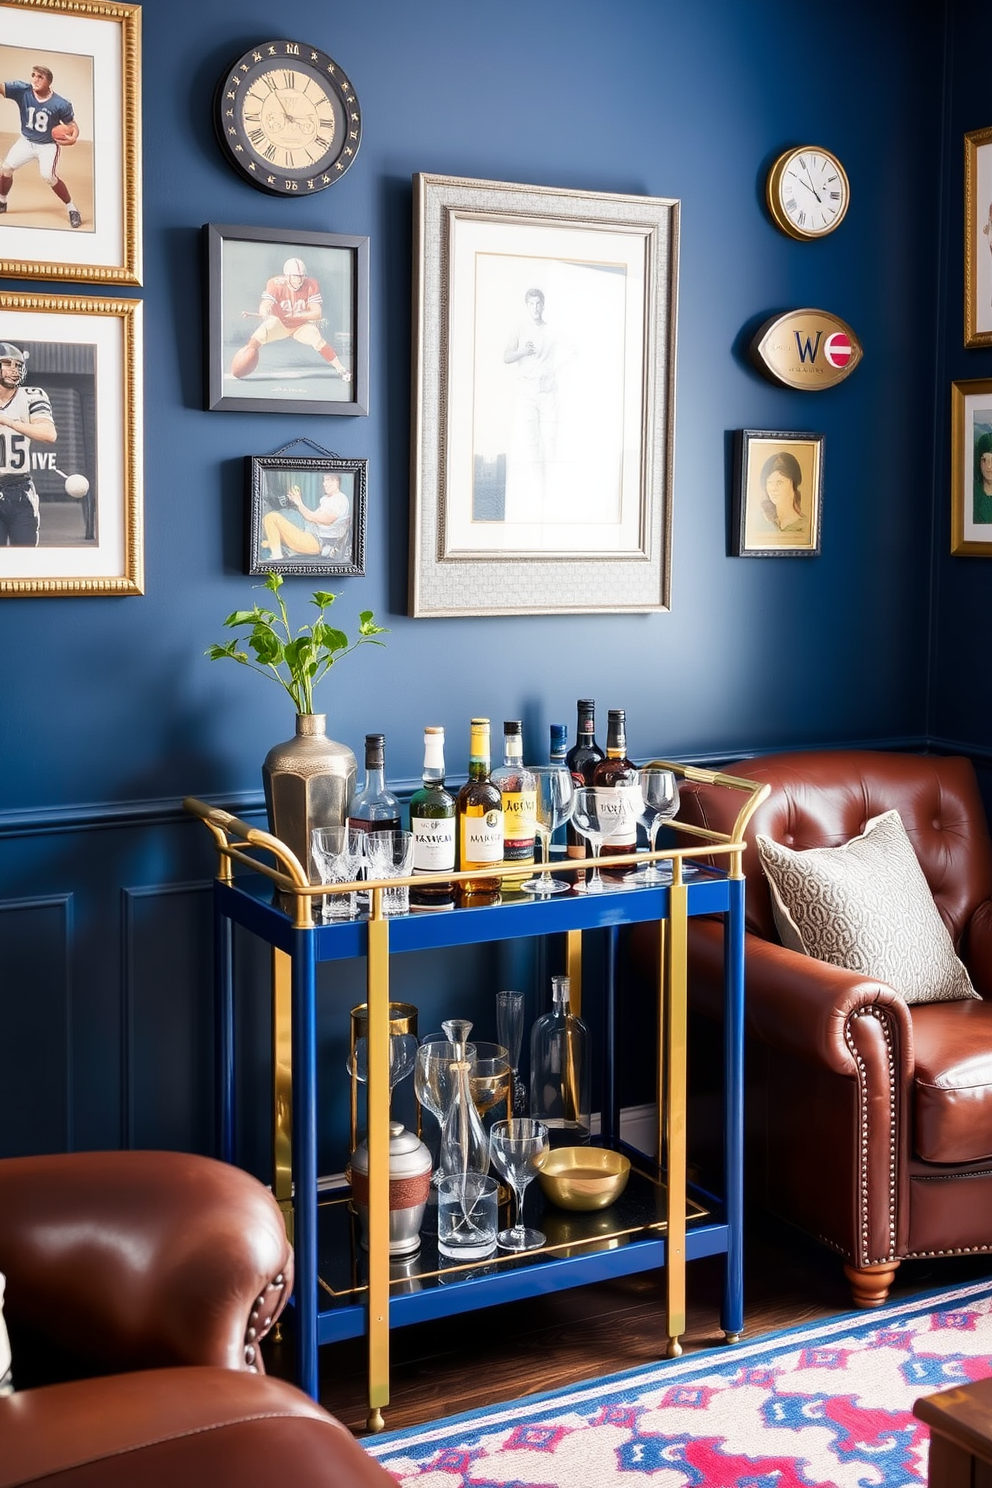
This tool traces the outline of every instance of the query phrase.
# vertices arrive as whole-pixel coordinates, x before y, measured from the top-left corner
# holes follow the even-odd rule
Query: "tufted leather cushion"
[[[992,1159],[992,1002],[975,1002],[916,1006],[912,1011],[915,1058],[914,1091],[914,1147],[918,1158],[935,1163],[965,1163]]]

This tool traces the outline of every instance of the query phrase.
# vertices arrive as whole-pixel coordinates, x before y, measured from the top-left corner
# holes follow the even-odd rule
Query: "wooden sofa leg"
[[[900,1262],[894,1261],[867,1267],[855,1267],[845,1263],[844,1270],[851,1287],[854,1304],[860,1308],[874,1308],[884,1306]]]

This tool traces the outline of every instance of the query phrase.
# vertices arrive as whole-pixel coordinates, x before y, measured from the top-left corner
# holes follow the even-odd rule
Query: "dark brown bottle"
[[[590,699],[580,699],[577,703],[577,737],[575,743],[566,755],[566,763],[571,773],[576,787],[592,784],[592,776],[596,767],[605,757],[595,738],[595,701]],[[567,856],[581,858],[587,856],[587,842],[568,822],[566,830]]]
[[[624,793],[638,789],[639,775],[637,767],[626,757],[625,711],[609,710],[606,758],[600,761],[593,770],[592,783],[597,792],[597,799],[610,792],[614,793],[618,814],[624,815],[622,828],[602,842],[601,857],[629,854],[637,850],[637,816],[629,807],[624,811]],[[636,871],[636,865],[626,865],[607,872],[603,869],[603,876],[614,881],[621,879]]]

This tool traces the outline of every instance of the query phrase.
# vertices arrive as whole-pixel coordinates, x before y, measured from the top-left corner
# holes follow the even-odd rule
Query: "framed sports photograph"
[[[587,192],[420,174],[414,177],[415,299],[413,330],[413,447],[409,610],[415,617],[475,615],[652,611],[669,608],[679,202],[667,199]]]
[[[731,556],[782,557],[817,556],[820,552],[824,452],[825,436],[816,433],[757,430],[740,430],[735,433],[734,480],[731,526]]]
[[[992,556],[992,380],[971,380],[952,383],[951,434],[951,553],[960,556]]]
[[[336,234],[207,224],[205,228],[208,280],[207,409],[215,410],[266,411],[332,415],[367,414],[369,390],[369,238]]]
[[[964,343],[966,347],[992,346],[992,126],[965,134],[964,251],[965,303],[964,308]]]
[[[120,0],[0,0],[0,276],[140,285],[141,281],[141,159],[140,5]]]
[[[0,596],[140,595],[143,591],[141,471],[141,305],[138,301],[0,293]]]
[[[280,451],[270,456],[247,457],[246,464],[249,492],[248,573],[317,576],[363,576],[365,572],[367,461],[332,455],[288,456]]]

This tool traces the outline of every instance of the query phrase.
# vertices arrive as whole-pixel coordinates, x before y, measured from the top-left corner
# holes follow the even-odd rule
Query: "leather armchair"
[[[746,1004],[748,1115],[763,1165],[764,1199],[767,1207],[841,1254],[857,1306],[882,1305],[901,1259],[988,1251],[992,1246],[992,843],[973,768],[967,759],[853,751],[822,751],[773,755],[728,766],[728,773],[768,782],[772,792],[750,821],[744,864],[746,879]],[[909,1006],[888,986],[781,946],[754,838],[758,832],[795,849],[839,845],[860,834],[870,818],[897,808],[952,940],[982,999]],[[723,1018],[722,925],[701,919],[690,925],[690,1005],[711,1019]],[[738,805],[726,791],[688,786],[679,813],[685,820],[729,831]]]
[[[15,1394],[0,1400],[0,1488],[59,1483],[59,1488],[156,1488],[181,1481],[184,1488],[206,1488],[228,1482],[268,1488],[279,1477],[299,1488],[387,1485],[392,1481],[336,1421],[291,1384],[265,1377],[260,1344],[286,1305],[292,1287],[293,1259],[280,1210],[266,1189],[243,1170],[202,1157],[166,1152],[71,1153],[0,1160],[0,1269],[7,1277],[4,1311],[11,1337]]]

